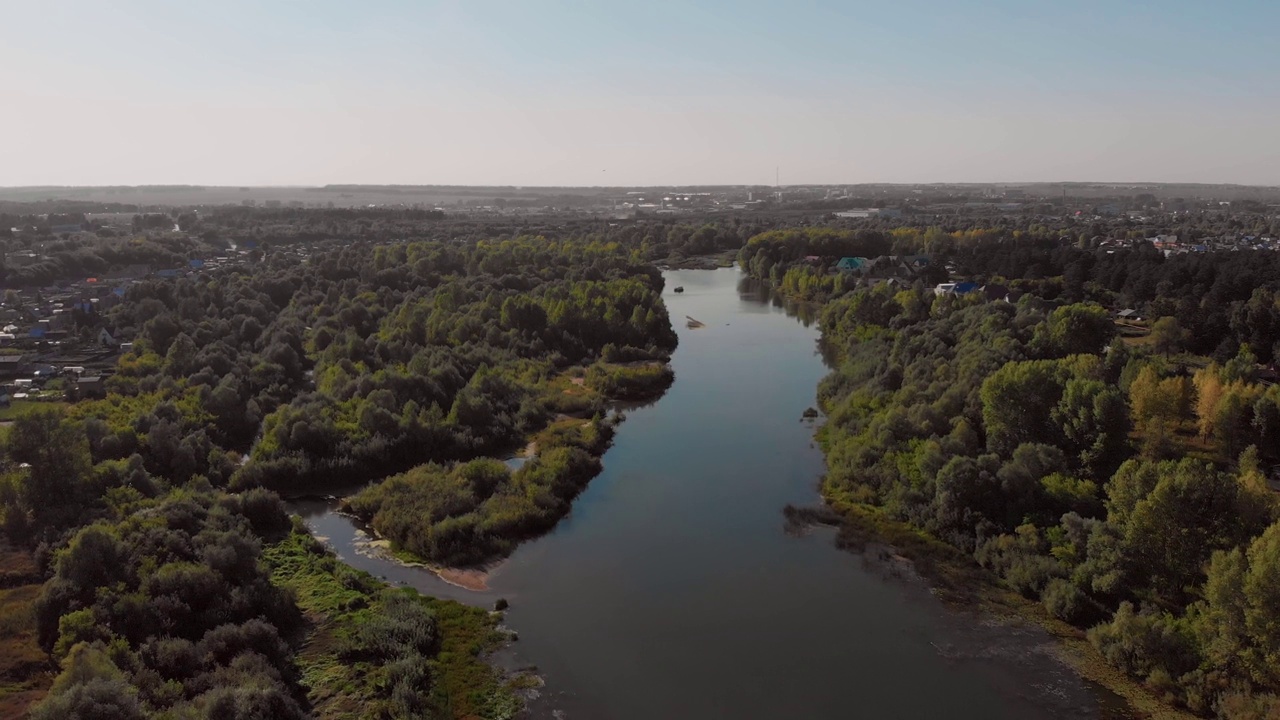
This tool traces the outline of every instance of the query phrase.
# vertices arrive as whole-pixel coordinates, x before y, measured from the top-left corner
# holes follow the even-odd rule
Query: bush
[[[1046,609],[1054,616],[1069,623],[1078,624],[1089,614],[1089,599],[1074,583],[1062,578],[1054,578],[1049,580],[1042,593],[1041,599]]]

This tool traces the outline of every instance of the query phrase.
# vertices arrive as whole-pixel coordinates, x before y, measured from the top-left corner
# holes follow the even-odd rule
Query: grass
[[[66,408],[69,404],[60,400],[42,400],[20,399],[11,401],[8,407],[0,407],[0,422],[13,420],[37,410]]]
[[[293,593],[308,622],[296,660],[316,718],[379,718],[389,689],[379,668],[363,663],[345,663],[337,654],[344,638],[350,636],[369,615],[378,613],[388,586],[370,575],[344,565],[307,533],[296,530],[291,536],[265,550],[263,558],[272,573],[272,581]],[[440,636],[440,650],[429,662],[432,681],[432,700],[444,717],[458,720],[480,718],[500,720],[514,716],[521,707],[510,680],[485,661],[486,654],[503,645],[507,636],[497,629],[498,616],[459,603],[416,595],[417,599],[432,611]]]
[[[7,720],[25,717],[29,708],[44,697],[54,678],[56,668],[37,643],[33,605],[41,590],[42,584],[29,554],[9,547],[0,542],[0,633],[0,720]]]
[[[882,509],[835,495],[827,499],[841,519],[838,542],[842,548],[861,551],[871,542],[885,543],[911,562],[917,572],[929,582],[943,601],[963,607],[976,608],[989,615],[1031,623],[1040,626],[1058,641],[1058,656],[1081,677],[1102,686],[1124,699],[1134,717],[1155,720],[1191,720],[1194,716],[1165,704],[1142,684],[1107,663],[1087,639],[1084,631],[1050,615],[1041,604],[1030,600],[1004,586],[998,577],[978,564],[972,557],[922,530],[888,517]]]

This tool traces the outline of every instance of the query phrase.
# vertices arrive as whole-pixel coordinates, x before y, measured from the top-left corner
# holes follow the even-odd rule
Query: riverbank
[[[738,250],[729,250],[719,253],[679,258],[671,258],[655,263],[659,269],[698,270],[712,270],[731,267],[736,261]]]
[[[1055,656],[1081,678],[1108,691],[1124,702],[1125,708],[1114,708],[1108,718],[1148,718],[1152,720],[1194,720],[1195,716],[1166,704],[1144,686],[1107,663],[1087,639],[1084,631],[1051,616],[1041,604],[1030,600],[1007,588],[996,575],[978,565],[969,555],[915,527],[888,517],[878,507],[832,498],[824,498],[827,504],[820,508],[794,511],[795,521],[819,522],[837,527],[836,546],[888,568],[888,574],[901,580],[926,584],[930,592],[957,611],[974,611],[992,621],[1005,625],[1024,624],[1040,628],[1056,641]],[[901,569],[904,562],[911,568],[907,573]]]
[[[367,545],[372,552],[380,547],[403,562],[419,564],[450,584],[479,591],[487,589],[489,571],[522,543],[547,533],[571,511],[573,500],[602,469],[601,461],[623,416],[606,416],[604,410],[621,402],[651,401],[662,395],[675,379],[668,362],[633,361],[629,362],[599,362],[546,380],[542,390],[547,408],[576,411],[559,413],[547,424],[523,439],[523,449],[505,462],[484,456],[454,465],[425,464],[386,478],[341,501],[340,507],[364,523],[377,537]]]
[[[409,697],[395,692],[394,700],[457,719],[513,717],[523,705],[524,689],[542,682],[529,672],[500,670],[489,658],[508,645],[513,636],[501,628],[502,615],[388,586],[371,575],[345,566],[315,538],[298,528],[287,539],[266,548],[263,555],[273,583],[292,591],[307,620],[296,662],[314,714],[321,718],[342,718],[392,712],[385,699],[388,686],[399,685],[404,666],[424,665],[431,678],[429,697]],[[404,631],[366,647],[367,627],[374,622],[402,627]],[[400,638],[432,638],[425,646],[420,642],[403,647],[396,646]]]
[[[397,551],[391,540],[379,536],[373,529],[358,530],[352,544],[356,552],[367,557],[393,563],[405,568],[418,569],[430,572],[444,582],[459,588],[473,592],[486,592],[490,589],[488,583],[491,574],[503,565],[503,561],[497,561],[477,567],[450,567],[427,562],[406,551]],[[349,516],[358,521],[357,517]]]
[[[574,501],[572,515],[535,541],[523,543],[489,580],[490,593],[475,593],[445,583],[432,573],[358,555],[350,547],[355,524],[330,509],[310,511],[308,524],[354,565],[402,586],[488,608],[504,597],[512,601],[504,622],[519,633],[517,668],[534,662],[547,684],[539,690],[540,717],[581,719],[840,717],[855,696],[861,713],[879,717],[970,717],[988,720],[1062,720],[1099,717],[1097,693],[1047,653],[1053,644],[1042,631],[997,624],[976,612],[941,603],[902,553],[873,543],[863,557],[887,558],[868,562],[836,548],[831,527],[790,535],[780,528],[779,508],[814,501],[814,480],[823,474],[822,454],[813,440],[813,423],[796,421],[813,402],[813,389],[826,372],[816,348],[817,331],[734,270],[670,272],[666,277],[671,315],[699,317],[715,332],[679,327],[680,347],[671,360],[679,379],[660,401],[630,409],[603,461],[604,469]]]

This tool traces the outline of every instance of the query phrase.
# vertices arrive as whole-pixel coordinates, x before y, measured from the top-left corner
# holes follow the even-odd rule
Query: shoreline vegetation
[[[344,565],[298,523],[287,538],[264,551],[275,582],[295,593],[307,624],[306,640],[296,662],[317,716],[333,718],[399,716],[406,710],[445,715],[454,718],[512,718],[521,707],[517,689],[528,684],[527,672],[505,674],[486,659],[511,640],[499,627],[501,614],[426,596],[409,589],[395,589],[367,574]],[[405,694],[409,687],[402,675],[428,674],[435,679],[429,694],[397,708],[382,697],[387,684],[394,686],[393,697]],[[380,625],[397,626],[389,635],[414,638],[411,645],[389,646],[378,631]]]
[[[669,385],[676,335],[661,299],[662,275],[633,248],[597,238],[507,238],[323,244],[300,251],[261,252],[250,265],[134,283],[110,314],[114,336],[132,338],[101,398],[24,413],[6,428],[0,480],[0,529],[37,566],[41,584],[4,592],[5,642],[28,643],[47,676],[23,664],[22,677],[4,678],[0,707],[21,703],[38,720],[66,717],[95,706],[123,719],[200,714],[228,718],[377,717],[512,718],[535,679],[501,680],[483,659],[502,637],[484,611],[384,587],[321,552],[310,535],[291,534],[276,492],[305,496],[399,472],[356,501],[382,535],[394,539],[405,517],[392,507],[378,514],[379,495],[436,513],[422,543],[401,544],[440,565],[446,580],[475,585],[483,578],[452,567],[491,561],[554,524],[597,470],[613,429],[603,399],[648,397]],[[518,471],[489,458],[515,447],[536,450]],[[696,234],[699,243],[739,243],[712,230]]]
[[[433,464],[419,467],[372,484],[341,501],[339,508],[365,524],[379,541],[388,542],[387,553],[403,564],[422,566],[446,581],[467,589],[485,589],[489,570],[522,543],[546,533],[571,510],[573,500],[602,469],[601,459],[612,440],[621,416],[605,419],[605,408],[616,402],[654,400],[662,396],[675,378],[668,363],[647,362],[620,364],[600,363],[568,373],[569,382],[552,382],[553,392],[573,393],[595,412],[589,417],[562,414],[530,437],[520,455],[527,459],[516,470],[493,458],[479,458],[451,466]]]
[[[506,560],[500,560],[473,567],[449,567],[426,562],[409,552],[396,550],[392,541],[381,537],[371,527],[357,528],[354,543],[355,551],[360,554],[395,564],[405,568],[421,569],[429,572],[448,584],[473,592],[484,592],[489,590],[488,581],[490,574],[498,569]],[[362,523],[359,517],[349,513],[342,513]]]
[[[946,601],[1039,625],[1056,637],[1060,656],[1082,677],[1110,689],[1141,717],[1213,716],[1227,720],[1260,720],[1280,714],[1280,675],[1274,671],[1280,639],[1280,596],[1271,591],[1280,567],[1280,503],[1267,478],[1280,461],[1280,390],[1261,379],[1280,349],[1274,295],[1240,279],[1255,264],[1275,274],[1274,252],[1163,257],[1137,248],[1105,251],[1002,230],[957,232],[906,227],[887,233],[816,228],[768,232],[751,239],[739,254],[743,269],[787,297],[821,303],[822,340],[837,362],[817,391],[826,422],[817,433],[828,462],[820,493],[831,511],[788,510],[788,524],[839,519],[839,544],[855,550],[880,537],[913,562]],[[1114,318],[1102,305],[1140,307],[1157,318],[1140,337]],[[962,293],[929,282],[942,270],[938,256],[974,279]],[[866,258],[888,257],[885,277],[870,275]],[[845,257],[849,272],[828,270]]]
[[[1054,655],[1079,677],[1102,687],[1122,700],[1134,716],[1154,720],[1189,720],[1197,716],[1167,705],[1142,684],[1108,664],[1090,643],[1084,631],[1053,616],[1043,606],[1010,589],[1000,578],[954,547],[909,524],[887,517],[883,509],[868,504],[829,502],[824,498],[824,504],[814,507],[785,507],[784,514],[788,527],[795,531],[805,526],[816,525],[836,528],[836,547],[856,554],[879,553],[879,559],[894,564],[892,575],[909,583],[922,582],[934,596],[955,610],[979,612],[998,622],[1030,625],[1044,630],[1056,643]]]
[[[1260,720],[1280,711],[1280,513],[1267,479],[1280,462],[1280,389],[1262,380],[1280,356],[1280,254],[1250,248],[1166,255],[1142,239],[1155,232],[1222,233],[1227,225],[1189,218],[1184,229],[1031,218],[956,217],[948,229],[879,219],[856,227],[824,215],[798,220],[757,214],[698,226],[658,219],[608,226],[592,221],[555,227],[452,222],[436,211],[233,208],[183,216],[180,234],[167,214],[139,216],[130,238],[63,238],[48,262],[6,271],[16,286],[35,287],[142,263],[181,269],[136,280],[107,307],[72,314],[73,334],[128,339],[100,398],[18,413],[0,435],[0,529],[36,572],[2,593],[0,637],[22,662],[1,683],[0,705],[46,720],[106,706],[111,716],[340,717],[350,697],[402,716],[508,718],[519,704],[483,660],[495,619],[473,608],[382,588],[318,550],[292,528],[274,492],[305,495],[384,477],[355,503],[405,549],[435,561],[484,563],[554,524],[597,470],[610,427],[601,398],[670,383],[668,360],[677,342],[657,266],[739,266],[783,295],[821,305],[823,338],[839,365],[818,389],[828,467],[822,494],[849,519],[864,511],[901,525],[903,546],[919,532],[938,555],[977,564],[1028,608],[1073,628],[1064,642],[1095,661],[1096,673],[1157,712],[1156,703],[1226,720]],[[537,456],[515,471],[490,458],[533,441]],[[1234,234],[1275,235],[1260,217],[1245,213]],[[197,270],[195,260],[251,243],[251,252]],[[977,292],[932,292],[951,275],[973,279]],[[51,208],[32,208],[20,225],[45,225]],[[11,310],[36,300],[16,290],[5,301]],[[855,272],[831,271],[846,256]]]

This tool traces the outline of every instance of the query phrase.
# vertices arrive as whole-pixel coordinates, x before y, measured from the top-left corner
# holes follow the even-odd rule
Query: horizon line
[[[372,183],[276,184],[253,185],[249,184],[150,183],[142,184],[62,184],[0,185],[0,191],[28,190],[103,189],[146,189],[157,188],[262,190],[266,189],[295,190],[299,189],[320,190],[331,188],[456,188],[542,190],[565,189],[599,189],[630,188],[651,189],[685,187],[732,188],[842,187],[875,186],[914,187],[973,186],[1022,186],[1033,185],[1056,186],[1172,186],[1189,185],[1194,186],[1280,189],[1280,184],[1179,181],[1029,180],[1025,181],[943,181],[909,182],[897,181],[792,183],[777,185],[758,183],[687,183],[591,185],[553,184],[548,185],[528,184]]]

